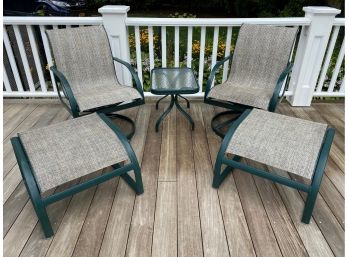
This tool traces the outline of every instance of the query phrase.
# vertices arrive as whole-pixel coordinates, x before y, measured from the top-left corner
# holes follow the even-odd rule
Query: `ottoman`
[[[334,128],[330,128],[325,124],[318,123],[278,114],[257,109],[249,109],[244,112],[232,125],[224,138],[218,153],[214,169],[213,187],[217,188],[231,171],[235,168],[308,193],[302,217],[302,222],[308,224],[310,220],[325,168],[330,149],[335,132]],[[309,184],[301,183],[297,181],[250,166],[244,163],[240,162],[241,158],[246,158],[288,172],[292,173],[310,180]],[[222,165],[228,166],[221,171]]]
[[[139,164],[131,146],[118,127],[112,123],[110,119],[103,114],[94,113],[74,119],[65,121],[57,124],[20,133],[16,137],[10,138],[19,167],[29,195],[46,237],[53,236],[53,231],[46,210],[46,206],[57,201],[103,182],[116,176],[120,176],[134,189],[137,194],[143,193],[143,187]],[[57,192],[52,194],[53,189],[61,185],[85,176],[110,166],[114,169],[109,172],[105,172],[98,176],[79,184],[69,187],[63,191]],[[135,176],[135,181],[127,173],[134,170]]]

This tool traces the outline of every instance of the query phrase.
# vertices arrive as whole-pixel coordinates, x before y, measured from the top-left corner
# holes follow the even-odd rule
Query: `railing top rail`
[[[333,25],[336,26],[345,26],[345,18],[335,18]]]
[[[128,17],[126,20],[126,25],[131,26],[239,26],[245,23],[253,24],[274,25],[292,25],[296,26],[303,25],[310,25],[310,19],[305,17],[295,18],[152,18]]]
[[[29,16],[23,17],[9,16],[7,16],[3,18],[4,25],[97,25],[102,24],[103,20],[102,17],[45,17]]]

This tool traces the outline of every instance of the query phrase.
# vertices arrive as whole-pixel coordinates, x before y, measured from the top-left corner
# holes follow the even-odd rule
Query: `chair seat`
[[[314,172],[317,160],[328,125],[286,116],[257,109],[253,109],[238,127],[232,137],[227,148],[226,153],[238,155],[273,167],[299,175],[306,178],[311,179]]]
[[[80,93],[74,93],[77,103],[79,107],[80,111],[86,111],[88,110],[106,106],[130,101],[141,98],[140,94],[135,88],[128,86],[115,85],[111,85],[107,84],[101,88],[90,88],[86,87],[86,90],[84,90]]]
[[[225,83],[214,86],[210,91],[208,95],[209,98],[213,98],[219,100],[231,102],[235,103],[254,107],[266,110],[268,109],[269,103],[273,93],[271,90],[263,89],[256,88],[244,87],[240,85],[235,85],[229,82],[225,82]]]
[[[49,126],[19,133],[19,137],[30,162],[33,172],[41,193],[78,178],[110,166],[124,161],[128,159],[126,151],[123,145],[113,130],[96,114],[92,114]]]

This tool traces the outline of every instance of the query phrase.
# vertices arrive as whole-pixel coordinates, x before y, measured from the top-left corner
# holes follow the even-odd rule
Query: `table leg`
[[[156,110],[158,110],[158,106],[160,101],[167,97],[169,95],[166,95],[160,98],[160,99],[156,101]]]
[[[187,104],[187,108],[190,108],[190,103],[188,99],[179,94],[178,97],[179,97],[185,100]]]
[[[160,116],[156,123],[156,132],[160,131],[159,130],[159,127],[161,123],[167,115],[168,115],[172,108],[173,108],[176,97],[173,96],[175,95],[171,95],[171,100],[170,104],[163,114]]]
[[[193,121],[190,115],[186,112],[185,111],[180,105],[177,98],[177,95],[175,95],[174,100],[176,106],[179,111],[188,119],[191,124],[192,129],[193,131],[195,126]]]

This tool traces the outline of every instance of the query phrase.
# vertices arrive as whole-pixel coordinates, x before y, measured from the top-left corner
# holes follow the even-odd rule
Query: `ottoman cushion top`
[[[123,145],[115,133],[96,113],[41,128],[30,130],[26,132],[19,133],[19,137],[30,162],[33,172],[41,193],[60,185],[86,175],[115,164],[119,163],[128,159],[126,151]]]
[[[256,109],[253,109],[237,128],[231,139],[227,148],[226,153],[234,154],[280,169],[299,175],[306,178],[311,179],[314,172],[315,168],[327,127],[327,125],[274,113]]]

